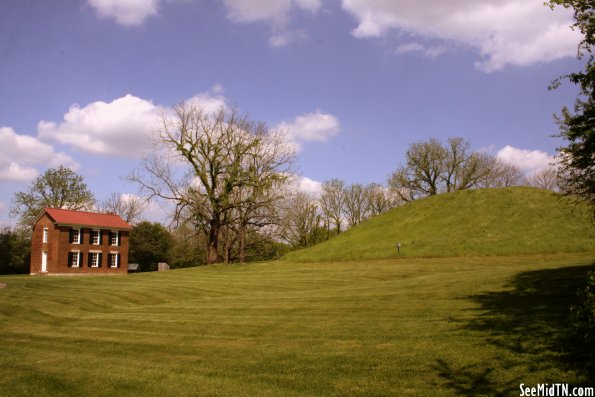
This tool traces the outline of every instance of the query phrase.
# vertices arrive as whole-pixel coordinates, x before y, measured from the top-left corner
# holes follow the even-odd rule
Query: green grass
[[[283,258],[290,261],[328,261],[395,258],[400,257],[431,257],[497,255],[516,255],[540,253],[589,252],[595,251],[595,227],[590,218],[588,210],[583,206],[577,206],[568,199],[559,197],[548,191],[524,187],[516,188],[469,190],[434,196],[402,206],[363,223],[325,242],[309,248],[288,253]],[[401,242],[401,252],[397,253],[396,242]]]
[[[576,300],[576,291],[588,270],[594,268],[595,254],[577,254],[504,257],[475,257],[308,263],[277,262],[238,266],[214,266],[123,276],[55,277],[0,276],[7,288],[0,290],[0,396],[276,396],[519,395],[519,383],[534,385],[539,382],[583,383],[594,377],[587,365],[593,352],[568,330],[568,307]]]

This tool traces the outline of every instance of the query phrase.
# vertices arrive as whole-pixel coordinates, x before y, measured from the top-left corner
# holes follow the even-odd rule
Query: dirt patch
[[[4,289],[7,285],[8,284],[2,283],[0,283],[0,289]]]

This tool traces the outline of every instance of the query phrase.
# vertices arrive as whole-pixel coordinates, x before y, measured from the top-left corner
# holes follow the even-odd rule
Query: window
[[[81,230],[79,229],[72,229],[71,232],[71,236],[72,236],[71,240],[73,244],[80,244],[81,239],[80,238]]]
[[[111,231],[111,235],[110,244],[113,246],[117,246],[119,242],[119,240],[118,242],[119,236],[118,231],[113,231],[112,233]]]
[[[100,245],[101,243],[101,237],[100,230],[92,230],[91,233],[91,244],[96,245]]]
[[[119,264],[119,254],[115,253],[110,253],[110,267],[113,268],[117,268]]]
[[[99,253],[90,253],[89,256],[89,266],[91,267],[95,267],[95,268],[99,267],[100,255]]]
[[[71,267],[77,267],[77,269],[80,265],[80,252],[72,252],[70,253],[71,259],[71,263],[70,261]]]
[[[47,243],[48,241],[48,229],[47,227],[43,229],[43,243]]]

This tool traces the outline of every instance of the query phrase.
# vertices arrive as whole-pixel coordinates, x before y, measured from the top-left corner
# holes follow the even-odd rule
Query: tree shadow
[[[513,390],[517,389],[515,382],[511,382],[506,385],[499,385],[492,381],[492,377],[493,368],[480,368],[474,365],[469,365],[459,368],[455,368],[444,360],[438,359],[433,367],[440,377],[445,380],[445,385],[454,391],[456,395],[465,396],[507,396],[512,394]]]
[[[506,286],[504,291],[482,293],[465,297],[479,305],[479,314],[462,324],[462,329],[474,331],[484,335],[487,343],[506,349],[522,359],[528,371],[533,372],[554,368],[575,373],[580,383],[585,383],[595,378],[595,346],[586,339],[571,317],[570,307],[578,302],[577,291],[585,285],[587,272],[595,270],[595,263],[584,266],[578,266],[522,272],[514,276]],[[511,394],[512,390],[499,388],[494,383],[490,383],[489,375],[494,368],[463,367],[455,370],[442,360],[438,360],[434,368],[450,387],[460,395],[504,395]],[[496,365],[506,365],[504,361]]]

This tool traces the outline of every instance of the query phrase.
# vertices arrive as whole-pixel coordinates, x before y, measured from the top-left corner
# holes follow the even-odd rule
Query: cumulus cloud
[[[526,175],[530,176],[543,169],[550,167],[555,162],[555,158],[544,151],[536,150],[529,150],[517,148],[509,145],[507,145],[496,153],[496,157],[503,161],[513,164],[520,168]]]
[[[36,177],[39,173],[37,167],[55,167],[63,165],[72,169],[78,169],[79,165],[76,161],[66,154],[56,152],[52,146],[42,142],[36,138],[31,136],[19,134],[9,127],[0,127],[0,182],[5,181],[18,181],[16,182],[28,181]]]
[[[325,114],[318,111],[311,113],[299,116],[291,121],[281,123],[276,127],[286,132],[291,139],[299,146],[302,142],[311,141],[325,141],[338,134],[340,130],[339,120],[334,116],[330,114]]]
[[[138,26],[143,24],[148,17],[157,15],[159,6],[159,0],[87,0],[88,4],[94,9],[97,15],[101,18],[113,19],[118,23],[125,26]]]
[[[297,40],[301,40],[306,37],[306,33],[302,30],[287,30],[289,24],[291,11],[294,9],[300,9],[312,13],[317,13],[322,5],[321,0],[253,0],[249,1],[243,0],[222,0],[227,10],[227,17],[234,22],[245,23],[263,22],[271,24],[273,32],[269,40],[270,45],[274,47],[280,47]]]
[[[216,95],[209,93],[200,93],[185,101],[189,104],[197,106],[203,109],[207,113],[213,113],[218,111],[223,108],[224,109],[228,108],[226,97],[217,94],[223,92],[223,87],[218,84],[213,88],[213,91]]]
[[[309,194],[315,197],[319,197],[322,191],[322,183],[318,181],[311,179],[307,177],[300,177],[298,183],[299,183],[298,188],[301,191]]]
[[[160,125],[163,114],[171,110],[154,104],[150,101],[129,94],[108,103],[101,101],[94,102],[82,107],[77,104],[72,105],[65,114],[62,122],[42,121],[38,124],[38,136],[42,139],[72,146],[82,151],[94,154],[132,158],[137,157],[150,147],[152,134]],[[185,102],[202,107],[207,112],[213,112],[227,106],[225,97],[218,95],[213,95],[209,93],[201,93],[190,98]],[[222,86],[216,86],[216,90],[222,90]]]
[[[281,47],[293,42],[306,40],[307,36],[306,32],[303,30],[296,30],[294,31],[286,31],[276,34],[272,35],[269,39],[269,44],[273,47]]]
[[[525,66],[576,55],[576,47],[581,38],[580,33],[570,29],[572,15],[570,11],[559,8],[552,11],[540,1],[514,0],[454,0],[446,2],[441,0],[431,0],[422,2],[407,0],[342,0],[342,7],[356,18],[358,25],[351,33],[358,38],[380,37],[393,30],[399,34],[425,39],[440,40],[445,44],[462,45],[475,48],[483,58],[475,64],[483,71],[490,72],[500,70],[508,65]]]
[[[83,151],[95,154],[133,157],[146,148],[149,141],[150,132],[157,127],[160,119],[159,108],[148,101],[128,94],[109,103],[97,101],[81,108],[78,104],[72,105],[61,123],[42,121],[38,124],[38,133],[40,138],[54,141],[72,146]]]
[[[446,51],[446,48],[443,46],[425,46],[416,42],[412,42],[399,45],[396,50],[396,54],[418,53],[424,56],[429,58],[434,59]]]

